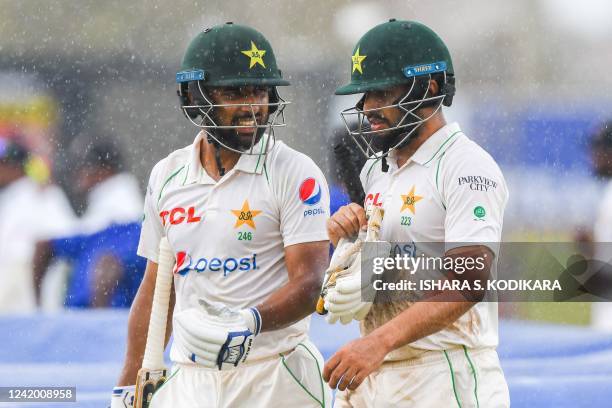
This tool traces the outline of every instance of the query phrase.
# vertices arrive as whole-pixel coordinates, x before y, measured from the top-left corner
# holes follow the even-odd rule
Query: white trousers
[[[504,408],[510,406],[508,387],[495,349],[477,349],[458,348],[450,350],[426,352],[423,356],[408,360],[384,363],[378,371],[369,375],[355,391],[346,390],[337,393],[334,408],[352,407],[357,408],[371,407],[382,408],[390,407],[431,408],[445,407]]]
[[[193,365],[177,364],[173,367],[172,373],[166,382],[153,396],[150,408],[199,408],[244,407],[310,407],[327,408],[331,407],[331,390],[322,379],[323,357],[311,342],[306,341],[299,344],[294,350],[279,356],[245,363],[232,370],[221,371],[209,369]]]

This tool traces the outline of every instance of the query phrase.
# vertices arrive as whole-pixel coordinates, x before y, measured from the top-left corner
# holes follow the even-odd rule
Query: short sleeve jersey
[[[175,313],[188,308],[197,307],[200,298],[223,303],[234,309],[256,306],[289,280],[284,258],[284,248],[291,245],[309,242],[328,240],[325,223],[329,215],[329,194],[326,181],[321,171],[311,159],[278,141],[270,148],[266,156],[242,155],[235,166],[218,181],[214,181],[206,172],[200,162],[200,147],[204,134],[200,132],[191,146],[176,151],[153,167],[145,200],[145,211],[138,254],[157,263],[159,242],[163,235],[167,237],[176,257],[174,280],[176,295]],[[254,341],[250,358],[255,359],[275,355],[293,348],[306,338],[310,320],[306,318],[284,329],[261,333]],[[187,356],[183,356],[173,347],[170,354],[173,361],[189,363]]]
[[[396,157],[390,153],[388,160],[389,170],[383,173],[381,160],[368,159],[361,173],[361,180],[366,193],[365,206],[382,206],[385,210],[381,231],[381,238],[386,241],[406,243],[396,247],[394,252],[421,253],[431,256],[440,256],[444,254],[430,251],[445,252],[454,247],[475,243],[487,245],[496,255],[501,236],[504,211],[508,197],[508,191],[501,171],[492,157],[483,149],[464,134],[455,122],[443,127],[426,140],[402,167],[398,169]],[[498,327],[497,304],[492,302],[481,302],[471,309],[450,327],[412,343],[411,347],[429,350],[437,350],[464,345],[468,347],[495,347],[498,342]]]

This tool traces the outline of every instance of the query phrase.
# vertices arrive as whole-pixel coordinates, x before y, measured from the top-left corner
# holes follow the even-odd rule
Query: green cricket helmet
[[[393,141],[382,148],[384,156],[390,150],[404,146],[418,127],[436,113],[442,105],[450,106],[455,92],[454,81],[454,71],[451,56],[445,44],[436,33],[426,26],[417,22],[392,19],[369,30],[358,42],[354,48],[351,58],[351,82],[338,88],[335,93],[339,95],[357,94],[384,90],[399,86],[409,85],[409,91],[389,106],[363,111],[364,96],[355,107],[344,110],[341,115],[348,130],[366,156],[381,154],[374,148],[372,136],[377,133],[393,131],[396,135],[388,140]],[[404,114],[395,126],[388,129],[372,131],[367,121],[367,114],[391,107],[399,108]],[[435,107],[432,114],[424,118],[417,115],[416,111],[427,106]],[[435,95],[429,94],[430,82],[431,78],[438,83],[439,92]]]
[[[181,65],[181,71],[176,74],[176,80],[181,108],[186,117],[196,126],[204,129],[215,142],[226,148],[240,153],[259,154],[253,152],[253,148],[266,129],[273,136],[273,128],[285,126],[283,111],[288,102],[284,101],[278,93],[276,87],[289,85],[288,81],[284,80],[277,66],[275,56],[270,44],[261,33],[252,28],[229,22],[225,24],[206,29],[195,37],[188,46]],[[250,108],[256,127],[250,149],[237,149],[228,139],[226,130],[251,127],[247,125],[219,125],[215,118],[215,110],[230,106],[246,106]],[[267,87],[269,94],[268,103],[260,104],[237,103],[233,104],[214,104],[206,90],[211,87],[241,87],[243,86]],[[254,106],[268,105],[268,120],[264,123],[257,123]]]

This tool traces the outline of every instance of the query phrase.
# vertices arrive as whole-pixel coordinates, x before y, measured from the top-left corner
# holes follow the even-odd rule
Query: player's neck
[[[201,140],[200,155],[200,161],[208,175],[216,181],[220,180],[222,176],[220,170],[217,165],[216,154],[216,147],[205,139]],[[226,174],[237,164],[240,157],[240,153],[234,152],[219,146],[219,150],[221,162],[221,166]]]
[[[422,124],[417,130],[417,134],[413,141],[406,146],[398,150],[396,155],[398,168],[401,168],[426,140],[447,124],[441,109],[429,119]],[[426,117],[432,113],[424,109],[419,114]],[[426,108],[430,110],[434,108]]]

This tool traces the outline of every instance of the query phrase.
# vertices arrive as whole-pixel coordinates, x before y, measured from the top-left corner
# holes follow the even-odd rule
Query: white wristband
[[[135,392],[135,385],[115,387],[114,386],[111,402],[110,408],[129,408],[133,407]]]
[[[242,309],[240,312],[244,319],[247,324],[247,326],[254,336],[256,336],[261,332],[262,322],[261,316],[257,308],[251,307],[252,308]]]

